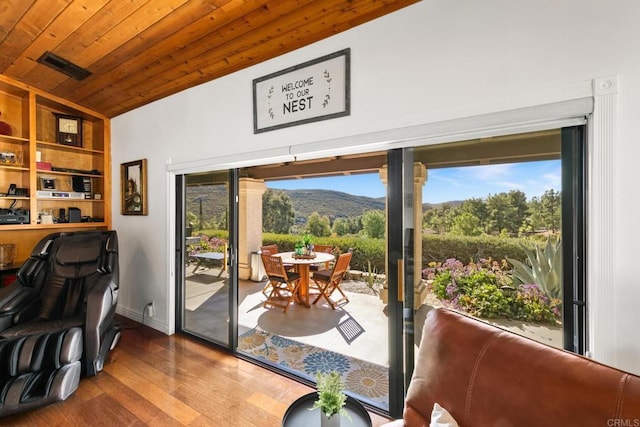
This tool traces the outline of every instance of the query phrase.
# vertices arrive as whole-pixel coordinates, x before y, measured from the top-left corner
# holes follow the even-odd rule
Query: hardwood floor
[[[309,387],[180,335],[167,336],[155,330],[124,320],[126,326],[121,339],[101,372],[95,377],[81,379],[78,390],[65,401],[20,414],[0,419],[1,426],[170,426],[177,425],[200,426],[279,426],[287,407],[299,397],[314,390]],[[374,413],[370,413],[374,426],[379,426],[389,420]]]

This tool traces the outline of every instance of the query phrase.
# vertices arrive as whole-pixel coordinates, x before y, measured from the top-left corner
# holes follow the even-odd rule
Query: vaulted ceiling
[[[278,56],[349,29],[419,1],[417,0],[8,0],[0,2],[0,73],[34,87],[54,94],[111,117],[118,115],[153,101]],[[92,75],[80,81],[37,62],[46,51],[89,71]]]

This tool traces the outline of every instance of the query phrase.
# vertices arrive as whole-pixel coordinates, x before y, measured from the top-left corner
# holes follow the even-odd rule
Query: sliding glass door
[[[237,293],[234,284],[234,247],[233,243],[234,231],[232,218],[235,207],[233,195],[234,187],[231,173],[227,171],[214,172],[182,175],[178,177],[177,198],[180,202],[178,212],[179,223],[178,260],[181,268],[178,292],[178,308],[177,317],[179,330],[225,347],[232,347],[235,327],[233,322],[235,302]]]
[[[397,415],[403,406],[400,398],[411,380],[414,352],[420,344],[423,325],[429,311],[437,307],[454,309],[535,340],[582,354],[585,347],[585,294],[584,290],[585,236],[585,126],[578,126],[533,133],[395,150],[389,152],[388,268],[390,336],[390,412]]]
[[[462,310],[488,321],[577,352],[584,351],[584,126],[485,139],[258,166],[235,170],[181,175],[177,177],[178,259],[178,330],[211,342],[312,385],[318,373],[339,371],[350,395],[395,417],[400,417],[426,315],[433,308],[442,306]],[[275,246],[279,255],[291,254],[305,237],[318,247],[329,247],[333,257],[351,252],[351,262],[334,295],[323,295],[315,272],[325,269],[330,272],[335,262],[320,263],[296,272],[307,274],[304,293],[293,299],[286,310],[265,304],[271,293],[260,254],[263,245]],[[540,284],[516,282],[515,272],[518,261],[527,264],[525,248],[545,247],[547,240],[553,246],[554,268],[560,267],[561,282]],[[475,274],[479,286],[449,287],[443,277],[451,267]],[[487,296],[501,303],[479,314],[476,306]],[[526,310],[544,303],[544,317],[537,319],[535,313]],[[544,180],[546,184],[525,191],[524,186]],[[340,301],[333,306],[327,298]],[[533,179],[520,171],[529,170]],[[473,186],[475,193],[463,192]]]

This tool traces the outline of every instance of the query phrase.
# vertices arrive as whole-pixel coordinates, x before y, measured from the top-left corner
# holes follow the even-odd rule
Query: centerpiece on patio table
[[[313,236],[309,234],[305,234],[300,241],[296,242],[294,247],[295,251],[294,254],[294,258],[306,258],[310,259],[315,258],[315,254],[313,251],[314,246],[313,243]]]
[[[340,417],[343,415],[350,419],[348,412],[343,408],[346,403],[347,397],[343,392],[344,385],[338,372],[333,371],[328,373],[318,373],[316,377],[317,381],[317,388],[318,398],[314,403],[312,409],[320,408],[321,417],[321,427],[338,427],[340,424]]]

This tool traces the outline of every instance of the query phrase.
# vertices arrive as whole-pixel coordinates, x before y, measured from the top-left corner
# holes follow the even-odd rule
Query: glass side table
[[[314,402],[317,398],[317,392],[312,392],[299,398],[291,404],[285,413],[282,423],[282,427],[307,427],[320,426],[320,409],[309,410],[313,407]],[[345,406],[345,409],[350,416],[350,420],[346,417],[341,417],[341,427],[372,427],[372,422],[370,416],[362,404],[352,397],[348,396]]]

